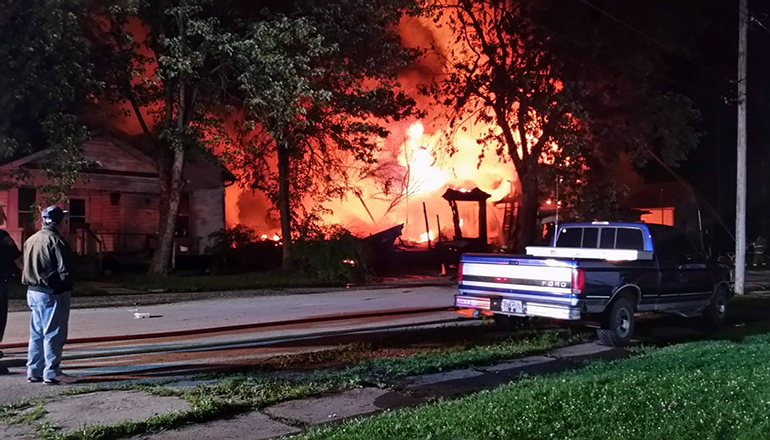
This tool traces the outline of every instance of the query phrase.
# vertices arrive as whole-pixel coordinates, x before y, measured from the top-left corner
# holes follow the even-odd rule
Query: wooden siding
[[[117,146],[112,142],[103,138],[95,138],[83,144],[84,154],[87,160],[98,162],[101,164],[100,169],[106,170],[157,174],[157,168],[145,158],[141,157],[139,152],[133,152]]]

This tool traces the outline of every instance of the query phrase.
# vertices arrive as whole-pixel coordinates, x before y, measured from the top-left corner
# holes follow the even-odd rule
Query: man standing
[[[67,338],[70,309],[70,293],[72,289],[71,262],[71,250],[57,229],[64,217],[65,211],[56,206],[51,206],[42,211],[43,228],[28,239],[24,245],[24,264],[22,281],[28,287],[27,298],[31,311],[30,328],[30,338],[28,352],[27,375],[29,383],[44,382],[52,385],[72,382],[71,378],[62,372],[60,366],[64,344]]]
[[[0,340],[2,342],[7,322],[8,308],[8,282],[13,274],[16,262],[22,255],[12,237],[4,230],[0,229]],[[0,205],[0,226],[5,224],[5,213]],[[8,369],[5,367],[0,367],[0,374],[8,374]],[[2,351],[0,351],[0,358],[4,357]]]
[[[764,256],[766,241],[762,236],[759,236],[754,243],[754,256],[753,267],[764,267]]]

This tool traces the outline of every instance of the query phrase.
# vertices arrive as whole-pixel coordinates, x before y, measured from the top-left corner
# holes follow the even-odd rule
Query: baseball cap
[[[63,219],[67,211],[63,210],[59,207],[55,205],[52,205],[43,210],[42,215],[43,220],[44,218],[44,223],[49,224],[59,224]]]

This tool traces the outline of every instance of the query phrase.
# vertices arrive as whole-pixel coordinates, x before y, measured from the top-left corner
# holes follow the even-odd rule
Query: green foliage
[[[81,145],[90,136],[80,117],[92,107],[104,86],[96,77],[90,54],[91,45],[88,39],[88,13],[86,3],[79,0],[37,0],[23,1],[3,0],[0,4],[0,158],[7,160],[47,148],[51,150],[42,167],[43,173],[51,182],[39,189],[53,200],[60,201],[80,173],[90,165],[83,157]],[[21,174],[16,176],[2,176],[6,182],[26,180],[29,176]]]
[[[239,224],[234,227],[223,229],[211,234],[208,238],[213,242],[213,246],[209,250],[210,253],[217,254],[223,254],[229,249],[241,247],[256,242],[259,238],[258,232],[251,228],[245,225]]]
[[[243,260],[253,260],[257,258],[270,258],[259,251],[255,256],[255,249],[250,246],[259,240],[258,232],[244,225],[240,224],[233,227],[220,230],[210,235],[209,239],[213,246],[206,249],[206,253],[212,256],[212,269],[217,273],[222,271],[237,272],[248,263],[254,262]]]
[[[294,258],[296,259],[295,266],[315,278],[332,283],[359,282],[367,281],[371,278],[370,259],[367,249],[362,241],[343,228],[337,226],[333,226],[309,235],[304,235],[297,240]]]

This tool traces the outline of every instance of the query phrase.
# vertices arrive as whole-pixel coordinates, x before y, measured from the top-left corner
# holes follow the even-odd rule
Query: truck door
[[[706,295],[710,295],[710,281],[705,261],[695,250],[685,233],[672,229],[660,230],[654,237],[656,255],[659,263],[661,275],[660,282],[660,296],[658,302],[659,308],[671,307],[683,303],[700,300]]]

